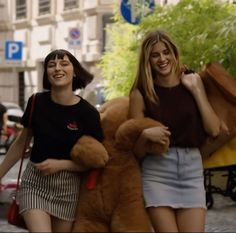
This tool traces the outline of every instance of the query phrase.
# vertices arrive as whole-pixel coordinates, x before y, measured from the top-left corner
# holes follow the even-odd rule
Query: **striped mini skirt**
[[[74,221],[75,219],[78,198],[79,192],[80,181],[80,177],[78,172],[65,171],[61,171],[51,175],[43,176],[40,171],[36,169],[30,161],[29,161],[24,172],[22,176],[21,181],[20,189],[18,195],[18,199],[21,213],[30,209],[40,209],[57,218],[69,221]]]
[[[166,206],[174,208],[206,208],[204,181],[203,168],[201,154],[197,148],[183,148],[173,147],[168,150],[168,152],[162,155],[149,155],[145,157],[142,163],[142,174],[144,197],[146,207],[155,207]]]

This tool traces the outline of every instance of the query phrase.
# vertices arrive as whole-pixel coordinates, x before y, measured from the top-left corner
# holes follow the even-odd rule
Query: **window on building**
[[[26,4],[26,0],[16,0],[16,19],[22,19],[26,18],[27,11]]]
[[[51,8],[50,1],[51,0],[39,0],[39,15],[42,15],[50,13]]]
[[[72,9],[80,7],[79,6],[79,0],[64,0],[64,10]]]
[[[113,24],[114,22],[112,17],[114,16],[111,14],[106,14],[102,16],[103,23],[102,21],[103,27],[103,52],[107,50],[109,50],[110,46],[111,42],[110,44],[110,39],[108,34],[106,30],[107,27],[107,29],[112,27],[115,25]]]

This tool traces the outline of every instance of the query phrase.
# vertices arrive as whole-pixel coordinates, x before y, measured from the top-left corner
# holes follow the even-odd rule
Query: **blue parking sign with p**
[[[22,59],[22,55],[23,43],[20,41],[6,41],[5,44],[5,60],[9,60],[18,61]]]

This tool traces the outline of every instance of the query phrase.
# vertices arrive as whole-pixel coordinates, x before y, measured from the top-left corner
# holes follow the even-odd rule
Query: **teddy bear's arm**
[[[221,127],[220,134],[216,137],[212,137],[208,136],[205,141],[200,148],[201,153],[204,159],[208,157],[218,149],[222,147],[226,143],[236,136],[236,81],[226,70],[220,63],[212,63],[207,65],[205,69],[200,73],[207,95],[209,101],[213,108],[215,112],[218,116],[221,122]]]
[[[116,133],[116,145],[124,149],[130,149],[134,151],[134,148],[136,144],[140,143],[142,142],[139,142],[140,135],[142,134],[143,130],[149,128],[158,126],[162,126],[162,124],[161,123],[150,118],[144,117],[146,118],[142,118],[130,119],[123,123],[119,128]],[[169,139],[166,144],[154,143],[150,141],[144,142],[143,146],[139,144],[139,147],[142,148],[137,155],[135,154],[138,158],[145,154],[150,153],[156,154],[158,155],[163,153],[166,152],[169,146]]]
[[[139,137],[137,139],[134,144],[133,149],[133,153],[134,151],[135,157],[139,160],[141,160],[146,154],[147,153],[146,148],[147,141],[143,135],[143,133],[140,133]]]
[[[160,155],[167,151],[167,150],[169,146],[169,139],[165,141],[165,143],[152,142],[152,141],[144,139],[146,138],[141,134],[135,143],[133,150],[134,153],[137,159],[138,157],[139,161],[141,159],[148,154]]]
[[[89,169],[92,168],[101,168],[105,166],[108,161],[109,157],[107,152],[105,148],[102,143],[101,143],[94,138],[90,136],[85,135],[78,139],[74,146],[72,148],[71,153],[71,157],[74,162]]]

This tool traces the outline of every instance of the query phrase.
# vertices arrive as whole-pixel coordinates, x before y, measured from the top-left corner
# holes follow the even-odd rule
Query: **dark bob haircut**
[[[63,59],[65,55],[66,56],[68,57],[73,66],[75,75],[73,78],[72,90],[75,91],[75,90],[84,88],[93,80],[94,76],[84,69],[79,62],[69,51],[62,49],[58,49],[49,53],[46,57],[44,61],[44,65],[43,84],[43,88],[47,90],[51,90],[51,85],[48,79],[47,68],[48,62],[51,60],[55,60],[56,58],[61,59]]]

